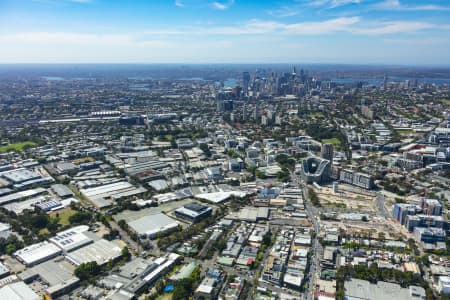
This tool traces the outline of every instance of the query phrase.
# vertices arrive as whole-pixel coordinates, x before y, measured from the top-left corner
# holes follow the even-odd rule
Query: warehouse
[[[266,207],[245,207],[240,210],[236,218],[242,221],[253,222],[263,221],[268,219],[269,217],[269,209]]]
[[[62,251],[67,252],[73,251],[80,248],[93,242],[94,241],[83,233],[89,231],[89,227],[85,225],[80,225],[58,233],[55,237],[50,238],[49,241],[59,247]]]
[[[51,189],[61,198],[68,198],[73,197],[74,194],[73,193],[69,188],[62,184],[55,184],[51,186]]]
[[[47,189],[41,188],[35,188],[37,189],[32,189],[18,192],[1,197],[0,198],[0,205],[1,205],[17,201],[34,196],[45,193]]]
[[[71,290],[78,285],[79,279],[73,275],[73,266],[61,258],[60,261],[55,261],[51,260],[37,265],[28,269],[18,275],[25,283],[30,284],[35,281],[39,281],[45,284],[46,288],[44,289],[53,297],[55,297]]]
[[[84,247],[69,253],[66,257],[70,262],[77,266],[81,265],[79,264],[95,261],[100,266],[110,261],[114,261],[121,256],[121,247],[114,243],[103,239],[101,239]]]
[[[179,218],[186,220],[190,222],[198,222],[203,219],[208,217],[211,216],[212,212],[212,208],[202,204],[194,202],[190,202],[192,203],[187,204],[182,207],[179,208],[174,211],[174,215]]]
[[[2,177],[6,179],[12,183],[15,184],[23,183],[24,182],[41,178],[42,177],[38,174],[24,168],[21,168],[13,170],[7,171],[0,173],[0,177]]]
[[[15,252],[14,255],[18,260],[24,264],[29,267],[48,260],[59,255],[61,253],[61,249],[60,249],[55,245],[46,241],[39,243],[28,246],[22,249]]]
[[[37,300],[42,299],[41,297],[34,292],[31,288],[27,286],[24,282],[20,281],[20,282],[11,283],[0,288],[0,299],[15,300]]]
[[[2,238],[7,239],[9,236],[11,232],[11,228],[9,224],[5,223],[0,223],[0,238]]]
[[[128,224],[138,235],[146,237],[153,239],[157,237],[159,233],[160,234],[169,232],[178,228],[179,224],[178,222],[167,216],[165,214],[159,213],[160,214],[149,215],[128,223]]]
[[[119,182],[113,183],[91,188],[81,189],[80,192],[91,201],[95,205],[100,208],[106,207],[112,205],[113,201],[129,197],[141,195],[148,190],[142,187],[136,188],[131,184],[125,181],[121,181]]]

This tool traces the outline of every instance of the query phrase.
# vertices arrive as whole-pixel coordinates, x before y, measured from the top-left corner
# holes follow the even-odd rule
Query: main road
[[[314,299],[314,295],[315,283],[317,277],[320,272],[320,259],[322,251],[322,247],[318,239],[320,231],[320,226],[319,211],[312,205],[308,196],[308,188],[306,183],[293,172],[291,174],[292,181],[298,186],[302,188],[303,198],[304,199],[305,211],[312,223],[314,228],[315,234],[312,240],[311,249],[312,252],[310,262],[309,274],[308,279],[308,283],[307,287],[305,291],[305,295],[304,299],[309,300]]]

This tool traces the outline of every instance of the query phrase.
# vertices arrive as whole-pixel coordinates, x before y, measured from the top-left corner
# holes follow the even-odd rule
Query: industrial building
[[[426,299],[425,290],[421,287],[415,286],[411,286],[408,288],[402,288],[400,285],[392,283],[379,281],[376,285],[367,281],[353,278],[349,280],[346,280],[344,284],[345,294],[344,299],[353,300],[384,300],[388,299],[405,300],[421,300]]]
[[[143,217],[134,221],[128,222],[129,227],[135,231],[138,235],[152,239],[155,239],[160,234],[166,233],[173,230],[178,229],[179,223],[171,218],[164,214],[160,213]]]
[[[104,185],[80,190],[81,194],[87,198],[99,208],[103,208],[112,205],[114,201],[135,196],[139,196],[148,191],[142,187],[137,188],[128,182],[122,181],[113,183]]]
[[[177,254],[170,254],[166,257],[161,257],[150,260],[137,257],[124,265],[117,271],[101,280],[99,284],[109,290],[116,290],[111,298],[112,299],[134,299],[135,294],[142,292],[150,284],[151,284],[167,272],[172,265],[176,262],[179,257]],[[128,298],[121,298],[125,295],[131,296]]]
[[[24,271],[18,275],[25,283],[30,284],[35,281],[40,281],[41,285],[45,285],[45,292],[54,297],[61,295],[70,291],[78,285],[79,279],[73,275],[74,269],[75,268],[62,258],[59,260],[51,260],[37,265]]]
[[[11,228],[9,224],[5,223],[0,223],[0,238],[2,238],[7,239],[9,236],[11,232]]]
[[[15,300],[38,300],[42,299],[42,297],[38,295],[29,287],[23,282],[19,281],[20,282],[16,282],[8,284],[0,288],[0,299]]]
[[[61,198],[66,198],[73,197],[74,195],[72,191],[66,186],[62,184],[55,184],[51,186],[52,191]]]
[[[61,254],[61,249],[55,245],[46,241],[31,245],[17,251],[13,254],[18,260],[24,264],[29,267],[48,260]]]
[[[110,261],[113,261],[120,257],[122,249],[119,245],[113,242],[101,239],[84,247],[78,249],[67,254],[66,257],[70,262],[77,266],[81,265],[79,264],[95,261],[100,266]]]
[[[237,219],[241,220],[242,221],[255,222],[267,220],[269,217],[269,208],[267,207],[243,207],[238,214]]]
[[[10,194],[0,197],[0,205],[2,205],[14,202],[28,198],[42,194],[46,192],[46,189],[42,188],[38,188],[34,189],[26,190]]]
[[[93,240],[83,233],[88,231],[89,227],[85,225],[81,225],[58,233],[55,237],[50,238],[49,241],[59,247],[65,253],[76,250],[93,242]]]
[[[202,204],[195,202],[191,202],[179,208],[174,211],[174,215],[178,218],[186,220],[190,222],[199,222],[199,221],[212,215],[212,208]]]

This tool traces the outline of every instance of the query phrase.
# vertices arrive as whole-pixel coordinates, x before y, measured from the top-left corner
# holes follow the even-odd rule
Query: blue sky
[[[309,63],[450,65],[450,1],[378,0],[185,0],[0,0],[0,63]]]

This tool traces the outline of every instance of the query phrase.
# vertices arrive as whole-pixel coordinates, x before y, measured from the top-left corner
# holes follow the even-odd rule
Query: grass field
[[[50,233],[47,228],[44,228],[39,230],[39,235],[43,236],[48,234]]]
[[[330,138],[332,139],[322,139],[321,143],[322,141],[322,145],[323,144],[329,143],[335,145],[339,145],[341,144],[339,140],[340,139],[334,138]]]
[[[323,113],[319,112],[315,112],[310,114],[309,113],[309,117],[317,119],[325,118],[324,117]]]
[[[0,153],[3,153],[11,151],[19,152],[23,152],[24,148],[26,148],[31,147],[29,148],[35,147],[38,145],[33,142],[22,142],[18,143],[11,144],[4,146],[0,146]]]
[[[60,225],[65,226],[70,224],[69,220],[70,216],[74,215],[76,212],[77,211],[70,209],[72,208],[65,208],[65,209],[51,213],[50,216],[51,217],[56,217],[56,214],[58,214],[60,219],[59,222]]]
[[[450,99],[442,99],[441,102],[446,105],[450,105]]]
[[[159,297],[155,299],[157,300],[171,300],[172,298],[173,293],[166,293],[168,294],[165,294],[158,296]]]
[[[406,135],[415,134],[415,131],[411,129],[407,129],[403,130],[396,129],[396,132],[401,135]]]

